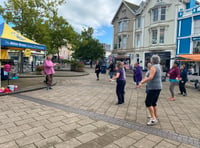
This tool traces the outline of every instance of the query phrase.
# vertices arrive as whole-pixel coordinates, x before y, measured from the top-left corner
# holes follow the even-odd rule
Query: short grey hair
[[[159,64],[160,62],[160,57],[157,55],[152,55],[151,60],[152,64]]]

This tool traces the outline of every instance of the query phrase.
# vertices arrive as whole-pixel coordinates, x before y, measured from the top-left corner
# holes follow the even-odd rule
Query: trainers
[[[153,120],[152,117],[147,124],[148,126],[152,126],[158,123],[158,120],[156,119]]]
[[[175,101],[175,98],[172,97],[168,99],[171,101]]]
[[[183,96],[187,96],[186,92],[185,94],[184,92]]]

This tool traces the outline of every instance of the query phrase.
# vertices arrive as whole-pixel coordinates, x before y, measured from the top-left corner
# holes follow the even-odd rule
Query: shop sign
[[[25,57],[30,57],[31,55],[31,50],[30,49],[26,49],[24,52]]]

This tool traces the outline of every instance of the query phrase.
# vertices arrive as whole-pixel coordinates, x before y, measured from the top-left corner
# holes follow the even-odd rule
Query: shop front
[[[11,65],[12,69],[10,72],[14,70],[16,72],[14,73],[23,72],[23,69],[24,57],[28,55],[29,54],[30,56],[30,51],[34,50],[37,51],[45,51],[47,46],[39,44],[25,37],[10,27],[5,23],[1,23],[3,24],[0,24],[0,58],[1,76],[1,80],[6,78],[5,75],[6,74],[4,66],[7,64]],[[12,51],[16,52],[15,53],[15,57],[9,56],[8,53]],[[15,63],[15,62],[17,58],[18,62],[17,66]],[[9,76],[8,74],[8,78],[9,80]],[[1,86],[1,82],[0,84]]]

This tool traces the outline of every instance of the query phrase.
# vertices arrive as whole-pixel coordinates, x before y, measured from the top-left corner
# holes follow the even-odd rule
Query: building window
[[[158,20],[158,8],[156,8],[152,10],[153,12],[153,22],[159,21]]]
[[[166,7],[161,7],[161,11],[160,20],[165,20],[166,16]]]
[[[126,9],[123,9],[122,12],[122,17],[126,17]]]
[[[136,47],[140,47],[141,43],[141,33],[137,33],[136,36]]]
[[[138,16],[137,19],[137,28],[141,28],[141,16]]]
[[[120,35],[118,38],[118,45],[119,49],[122,48],[122,40]]]
[[[152,17],[153,21],[154,22],[166,20],[166,6],[161,6],[163,7],[159,7],[152,9],[152,16],[153,18]]]
[[[120,21],[118,24],[119,26],[118,31],[121,32],[129,30],[128,29],[128,20],[122,20],[124,21]]]
[[[194,34],[195,35],[200,35],[200,20],[194,20],[194,32],[193,30]]]
[[[164,39],[165,29],[164,28],[160,28],[160,38],[159,43],[163,44],[164,43]]]
[[[122,39],[122,49],[126,49],[127,41],[127,36],[125,34]]]
[[[194,41],[193,44],[193,54],[200,54],[200,41]]]
[[[157,44],[157,29],[153,30],[152,31],[152,44]]]

